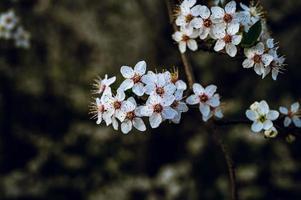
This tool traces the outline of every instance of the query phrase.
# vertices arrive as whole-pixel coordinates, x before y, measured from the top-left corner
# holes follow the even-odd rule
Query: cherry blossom
[[[94,92],[97,94],[102,94],[106,89],[110,88],[110,84],[111,85],[116,81],[116,77],[115,76],[110,78],[109,79],[107,73],[103,79],[102,78],[98,78],[95,82],[96,82],[94,85],[96,89]]]
[[[166,96],[163,98],[157,95],[151,95],[148,99],[145,106],[142,106],[140,111],[141,115],[149,117],[149,121],[152,128],[157,128],[161,124],[163,120],[168,119],[170,120],[174,118],[177,114],[176,110],[174,110],[171,106],[175,99],[175,97],[171,96]]]
[[[252,131],[257,133],[261,131],[262,130],[268,130],[272,128],[273,127],[273,123],[272,121],[276,120],[279,116],[279,112],[275,110],[270,110],[269,106],[266,101],[262,100],[264,101],[258,102],[260,103],[256,102],[250,106],[250,109],[246,111],[246,115],[249,120],[253,121],[253,123],[251,127]]]
[[[294,125],[299,128],[301,127],[300,110],[300,104],[297,102],[296,102],[291,105],[290,109],[288,109],[285,107],[281,106],[279,109],[279,110],[281,114],[285,115],[284,124],[285,127],[288,127],[293,122]]]
[[[195,39],[199,36],[199,32],[196,30],[194,30],[190,31],[189,29],[181,28],[181,30],[176,32],[172,35],[172,37],[177,43],[178,41],[178,46],[181,53],[185,53],[186,51],[187,46],[190,50],[195,51],[199,48],[198,47],[197,43]]]
[[[186,99],[186,102],[190,105],[194,105],[199,104],[199,109],[203,116],[208,116],[210,113],[210,107],[212,107],[214,108],[219,106],[220,104],[220,98],[218,94],[215,94],[217,87],[214,85],[210,85],[205,88],[201,85],[197,83],[196,82],[193,86],[193,90],[194,94],[190,96]]]
[[[263,43],[261,42],[255,46],[251,48],[247,49],[244,51],[247,58],[247,59],[244,60],[243,65],[244,68],[250,68],[254,67],[255,72],[259,75],[261,75],[265,73],[265,67],[269,66],[273,60],[273,56],[269,55],[270,54],[265,53],[265,47]]]
[[[126,78],[122,83],[120,87],[120,89],[124,90],[124,91],[132,88],[133,93],[137,95],[137,96],[141,96],[144,94],[145,90],[144,85],[141,81],[143,75],[145,74],[146,70],[146,62],[144,61],[140,61],[135,65],[134,69],[128,66],[122,66],[120,71],[123,77]]]

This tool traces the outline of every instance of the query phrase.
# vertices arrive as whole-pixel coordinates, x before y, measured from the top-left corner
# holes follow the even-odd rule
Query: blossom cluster
[[[29,48],[30,46],[30,36],[29,32],[25,31],[23,27],[19,24],[19,20],[17,16],[15,15],[14,11],[10,10],[10,11],[0,14],[0,39],[11,40],[11,39],[15,41],[15,46],[21,48]]]
[[[217,52],[224,52],[231,57],[235,57],[240,49],[243,51],[246,58],[242,64],[244,68],[254,68],[255,72],[263,78],[271,72],[272,72],[272,78],[276,80],[279,72],[283,69],[285,59],[277,53],[278,48],[274,41],[270,36],[267,30],[266,23],[261,7],[257,4],[252,3],[248,6],[240,3],[240,10],[238,11],[236,1],[231,1],[223,7],[217,6],[213,6],[210,8],[204,5],[196,4],[196,0],[184,0],[179,6],[176,12],[176,18],[175,22],[179,29],[172,36],[177,43],[181,53],[185,53],[187,48],[195,52],[198,48],[197,39],[209,44],[213,43],[213,49]],[[243,48],[241,44],[245,36],[256,23],[260,23],[261,27],[261,32],[253,45]]]
[[[283,125],[284,127],[288,127],[290,126],[292,122],[298,128],[300,128],[301,126],[300,112],[299,108],[300,106],[298,102],[292,104],[290,110],[285,107],[281,106],[279,109],[280,113],[278,111],[276,110],[271,110],[269,107],[268,103],[266,101],[262,100],[263,101],[253,103],[250,107],[251,108],[246,111],[246,115],[249,120],[253,121],[253,123],[251,127],[251,130],[256,133],[263,131],[264,131],[264,135],[267,137],[275,137],[278,135],[278,131],[275,125],[274,126],[274,121],[278,119],[281,113],[282,114],[284,118]]]
[[[114,92],[112,85],[116,81],[116,77],[108,78],[107,74],[103,79],[97,79],[95,86],[96,86],[95,94],[99,95],[93,104],[92,109],[93,117],[97,119],[96,124],[104,122],[107,126],[112,125],[115,130],[119,130],[119,123],[123,133],[126,134],[130,132],[133,127],[140,131],[146,131],[146,126],[143,118],[148,118],[149,123],[151,128],[158,128],[162,122],[169,121],[177,124],[180,123],[182,114],[188,111],[188,105],[194,105],[199,104],[199,108],[205,122],[212,117],[222,118],[223,116],[220,106],[220,96],[216,93],[217,87],[211,84],[205,88],[199,84],[194,84],[193,88],[194,94],[186,98],[183,93],[188,89],[186,83],[179,79],[179,75],[177,70],[158,73],[151,71],[147,71],[147,65],[145,61],[139,61],[133,68],[128,66],[122,66],[120,71],[124,79]]]

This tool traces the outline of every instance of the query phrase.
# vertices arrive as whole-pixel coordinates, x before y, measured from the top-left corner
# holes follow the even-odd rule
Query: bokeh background
[[[0,40],[0,199],[87,199],[96,200],[145,199],[149,200],[206,199],[229,199],[229,184],[226,163],[220,149],[212,139],[212,130],[202,124],[198,111],[192,111],[184,115],[181,125],[173,125],[166,123],[159,128],[145,133],[133,132],[128,135],[113,131],[111,127],[100,126],[90,119],[89,106],[92,100],[91,92],[93,80],[98,76],[118,74],[121,65],[133,65],[140,60],[146,60],[150,69],[159,69],[177,67],[181,70],[182,65],[176,45],[171,38],[172,31],[164,1],[156,0],[0,0],[0,13],[14,8],[25,28],[31,32],[31,46],[29,50],[16,49],[12,42]],[[233,60],[226,56],[219,56],[200,51],[189,54],[197,80],[203,84],[217,84],[225,106],[225,114],[230,118],[244,118],[244,112],[250,104],[257,100],[266,99],[275,110],[280,105],[288,105],[300,99],[301,95],[301,48],[301,0],[261,0],[268,13],[268,24],[281,47],[280,51],[287,56],[287,71],[275,82],[269,77],[263,80],[251,70],[246,70],[241,67],[242,60]],[[279,139],[267,140],[260,134],[252,134],[246,125],[220,128],[220,134],[232,154],[237,167],[237,179],[241,199],[257,199],[294,200],[301,199],[301,141],[297,140],[291,144]]]

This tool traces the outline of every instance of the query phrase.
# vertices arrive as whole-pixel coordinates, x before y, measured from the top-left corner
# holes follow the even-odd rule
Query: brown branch
[[[192,67],[185,53],[181,54],[181,59],[184,66],[184,68],[188,83],[190,89],[192,89],[192,87],[195,82],[195,78],[193,72]],[[175,23],[174,22],[173,8],[175,5],[170,1],[172,0],[165,0],[166,6],[167,8],[170,21],[171,25],[172,24],[174,32],[178,31],[178,29]]]
[[[217,144],[221,149],[225,158],[228,170],[230,182],[231,198],[233,200],[237,200],[239,199],[237,185],[236,176],[236,172],[235,165],[231,157],[231,156],[222,140],[220,137],[219,133],[218,133],[216,128],[214,126],[213,130],[213,134],[212,134],[214,139]]]

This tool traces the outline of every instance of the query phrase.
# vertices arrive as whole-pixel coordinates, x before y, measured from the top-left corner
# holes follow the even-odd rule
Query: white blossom
[[[180,122],[182,113],[187,112],[189,110],[187,105],[186,104],[183,100],[183,90],[177,90],[175,93],[175,99],[172,105],[171,106],[177,113],[173,119],[171,119],[172,122],[176,124],[179,124]]]
[[[195,51],[199,48],[198,47],[197,43],[195,39],[198,37],[199,33],[197,30],[191,30],[183,28],[180,29],[182,30],[175,32],[172,36],[172,37],[177,43],[178,41],[178,46],[181,53],[185,53],[186,51],[187,46],[190,50]]]
[[[171,96],[176,90],[176,86],[171,81],[171,77],[170,73],[167,72],[161,73],[156,74],[152,72],[148,72],[147,74],[142,77],[142,82],[146,84],[145,89],[145,93],[149,95],[158,95],[162,97],[165,96]]]
[[[197,8],[197,6],[194,7],[194,6],[196,2],[195,0],[191,1],[192,0],[188,1],[186,0],[185,2],[184,0],[180,6],[180,9],[178,13],[178,15],[175,21],[176,25],[182,27],[190,29],[190,28],[194,28],[193,19],[199,15],[199,11]]]
[[[273,60],[273,56],[269,55],[270,54],[265,53],[265,47],[263,43],[261,42],[260,42],[255,46],[245,50],[244,52],[247,58],[247,59],[244,60],[243,65],[244,68],[250,68],[254,67],[255,72],[259,75],[261,75],[265,73],[265,67],[269,66]]]
[[[29,43],[30,37],[30,36],[29,32],[25,31],[23,27],[19,26],[21,27],[18,27],[16,31],[13,35],[13,39],[14,37],[16,47],[26,48],[26,49],[30,47],[30,41]]]
[[[170,120],[174,118],[177,114],[177,113],[171,106],[175,99],[175,97],[173,96],[167,96],[163,97],[163,98],[158,95],[151,95],[148,99],[145,106],[142,106],[140,109],[141,115],[149,117],[149,121],[152,128],[157,128],[165,119],[169,119]]]
[[[204,116],[203,114],[202,118],[205,123],[206,122],[211,118],[214,117],[218,119],[222,119],[224,117],[221,106],[219,106],[215,108],[213,107],[209,108],[211,109],[209,114],[208,116]]]
[[[262,18],[263,13],[261,7],[260,7],[257,5],[255,5],[252,3],[248,6],[242,3],[240,3],[240,7],[244,10],[242,12],[241,10],[238,14],[240,17],[240,22],[243,26],[246,32],[248,32],[251,26],[252,26]]]
[[[131,103],[127,108],[126,113],[126,117],[122,123],[121,124],[121,130],[124,134],[128,134],[132,129],[132,127],[134,127],[138,130],[141,131],[145,131],[146,129],[146,127],[141,117],[141,115],[139,109],[137,108],[137,104],[134,98],[132,97],[131,97],[126,100]]]
[[[279,116],[279,112],[275,110],[270,110],[269,106],[266,101],[262,100],[264,101],[258,102],[260,103],[256,102],[254,104],[250,106],[250,109],[246,111],[246,115],[249,120],[253,121],[251,128],[253,132],[259,132],[262,130],[268,130],[272,128],[273,127],[273,123],[272,121],[276,120]]]
[[[210,85],[205,88],[199,84],[197,83],[196,82],[193,86],[193,90],[194,94],[190,96],[186,99],[187,104],[192,105],[200,104],[199,105],[199,109],[203,116],[208,116],[210,113],[210,107],[212,107],[214,108],[219,106],[220,104],[220,98],[218,94],[215,94],[217,87],[214,85]]]
[[[111,85],[116,81],[116,77],[115,76],[110,78],[109,79],[107,73],[104,78],[99,78],[97,79],[95,84],[94,85],[96,89],[95,92],[97,94],[102,94],[106,89],[110,89],[110,85]]]
[[[122,83],[120,86],[120,89],[124,90],[124,91],[132,88],[133,93],[137,95],[137,96],[141,96],[144,94],[145,90],[144,85],[141,81],[143,75],[145,74],[146,70],[146,62],[144,61],[140,61],[135,65],[134,69],[128,66],[122,66],[120,71],[123,77],[126,78]]]
[[[236,45],[240,44],[241,40],[242,40],[242,36],[237,34],[239,31],[239,24],[230,24],[226,30],[227,31],[222,31],[217,37],[218,39],[215,45],[214,50],[217,51],[217,52],[222,50],[225,49],[227,54],[232,57],[236,56],[237,52],[237,48]]]
[[[301,127],[301,123],[300,114],[301,114],[299,108],[300,110],[300,104],[297,102],[296,102],[291,105],[290,109],[288,109],[285,107],[281,106],[279,109],[280,113],[284,115],[285,115],[284,124],[285,127],[288,127],[293,122],[295,126],[299,128]]]
[[[236,12],[236,2],[234,1],[230,1],[230,2],[226,4],[225,9],[222,8],[218,6],[214,6],[211,8],[212,14],[212,21],[215,23],[224,23],[225,25],[233,23],[235,24],[239,24],[240,20],[239,17]]]

